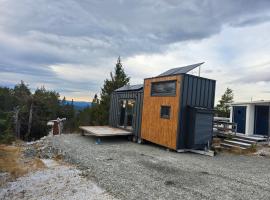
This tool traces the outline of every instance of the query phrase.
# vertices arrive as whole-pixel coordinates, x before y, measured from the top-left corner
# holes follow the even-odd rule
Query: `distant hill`
[[[79,101],[73,101],[73,104],[75,109],[77,110],[81,110],[89,106],[90,108],[91,106],[91,102]],[[68,104],[71,104],[72,102],[72,101],[66,100],[67,105]]]

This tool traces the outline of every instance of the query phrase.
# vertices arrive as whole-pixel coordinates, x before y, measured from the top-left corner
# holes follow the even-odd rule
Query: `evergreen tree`
[[[63,106],[64,105],[66,104],[66,97],[64,96],[61,102]]]
[[[14,91],[14,95],[17,101],[17,103],[18,103],[22,106],[27,104],[27,103],[31,97],[31,92],[28,86],[28,85],[25,84],[24,81],[20,81],[22,82],[20,83],[16,85],[15,84]]]
[[[13,124],[14,120],[13,119],[13,114],[14,116],[13,110],[16,100],[14,96],[14,92],[13,89],[10,89],[6,87],[0,87],[0,143],[10,143],[15,139],[15,135],[13,131]]]
[[[96,93],[92,101],[92,104],[99,104],[99,100],[97,95]]]
[[[14,90],[6,87],[0,87],[0,112],[2,112],[11,111],[13,108],[16,100],[13,94],[14,94]]]
[[[95,112],[92,113],[94,117],[92,119],[96,118],[94,123],[97,124],[101,125],[108,124],[109,113],[110,103],[110,98],[113,91],[125,85],[129,84],[130,77],[127,76],[122,65],[120,57],[119,57],[117,61],[116,65],[114,69],[114,73],[110,72],[110,79],[106,79],[104,82],[103,88],[101,90],[101,96],[100,103],[96,109]]]
[[[20,139],[29,140],[38,139],[43,136],[48,134],[48,129],[47,122],[58,117],[62,118],[65,117],[68,119],[66,124],[69,131],[73,131],[77,125],[75,116],[76,114],[74,108],[73,101],[71,104],[67,104],[65,98],[61,102],[59,99],[59,94],[56,92],[47,90],[43,87],[39,88],[35,90],[34,94],[32,94],[28,86],[22,80],[19,84],[15,85],[14,89],[4,88],[6,87],[0,87],[0,142],[8,143],[15,139],[14,135],[15,136]]]
[[[27,132],[28,128],[28,124],[30,105],[31,107],[30,103],[32,96],[31,92],[27,84],[25,84],[23,80],[19,84],[15,85],[14,90],[15,103],[14,108],[15,112],[14,116],[15,116],[14,120],[15,130],[15,134],[18,138],[25,139],[25,133]]]
[[[223,95],[222,94],[220,101],[219,99],[219,104],[217,104],[216,109],[217,113],[219,117],[227,117],[227,119],[230,115],[230,112],[229,107],[231,106],[227,105],[233,102],[233,91],[229,88],[228,87]]]
[[[46,90],[44,86],[40,88],[36,89],[34,94],[33,95],[33,114],[32,125],[31,129],[29,133],[25,139],[27,140],[38,139],[48,134],[49,128],[46,123],[50,120],[58,118],[58,114],[60,107],[59,95],[57,92],[53,91]]]

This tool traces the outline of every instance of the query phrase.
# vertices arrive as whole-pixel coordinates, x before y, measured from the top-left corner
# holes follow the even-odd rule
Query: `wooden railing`
[[[231,134],[231,133],[236,135],[237,129],[237,123],[227,121],[219,120],[214,120],[214,129],[216,129],[216,131],[220,133]]]

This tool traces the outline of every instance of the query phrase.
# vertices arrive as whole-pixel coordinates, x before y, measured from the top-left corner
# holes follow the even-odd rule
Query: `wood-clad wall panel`
[[[176,149],[177,131],[179,119],[178,120],[179,112],[179,107],[180,87],[182,76],[178,75],[179,76],[158,77],[160,78],[145,79],[144,86],[143,113],[142,114],[141,137],[146,140],[172,149]],[[176,96],[151,96],[151,83],[155,82],[166,81],[170,80],[176,80]],[[160,110],[162,105],[171,106],[170,115],[170,119],[165,119],[160,117]]]

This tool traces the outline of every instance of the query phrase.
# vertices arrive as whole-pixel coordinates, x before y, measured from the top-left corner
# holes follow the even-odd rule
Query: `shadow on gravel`
[[[207,181],[210,175],[209,172],[204,171],[200,171],[196,172],[188,170],[184,170],[173,166],[170,166],[170,163],[165,163],[155,160],[143,160],[139,162],[143,165],[143,166],[152,171],[155,170],[159,177],[167,177],[168,179],[164,181],[164,185],[172,187],[182,187],[184,186],[185,188],[189,187],[193,187],[197,185],[202,185],[200,184],[205,183],[209,182]],[[180,177],[176,179],[175,177]]]
[[[84,137],[85,140],[92,143],[96,143],[97,140],[100,139],[100,144],[97,145],[108,144],[117,144],[130,142],[129,141],[127,136],[121,136],[105,137],[99,137],[87,135],[83,136],[80,137]]]

